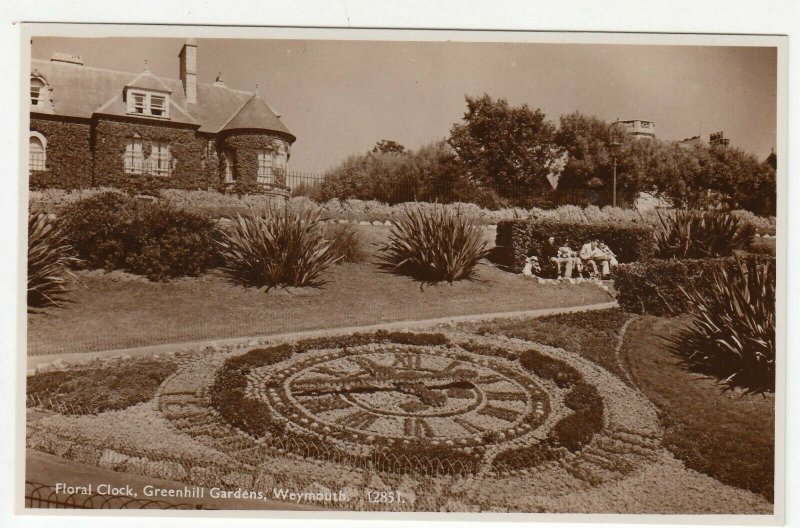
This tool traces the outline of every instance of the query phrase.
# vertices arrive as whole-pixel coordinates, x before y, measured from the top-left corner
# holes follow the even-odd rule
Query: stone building
[[[32,60],[30,84],[30,132],[29,137],[31,186],[39,187],[82,188],[94,186],[128,186],[133,182],[146,180],[160,187],[191,189],[226,189],[240,184],[278,194],[287,194],[286,172],[291,146],[296,138],[283,124],[277,114],[258,94],[229,88],[219,77],[212,85],[197,82],[197,42],[188,39],[179,53],[179,79],[159,78],[145,67],[139,74],[88,67],[78,57],[57,53],[49,60]]]
[[[655,126],[654,122],[640,119],[622,120],[622,121],[618,119],[613,125],[618,127],[628,135],[636,139],[655,139]]]

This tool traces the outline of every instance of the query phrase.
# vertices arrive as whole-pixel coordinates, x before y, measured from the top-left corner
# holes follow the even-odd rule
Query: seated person
[[[558,247],[555,242],[555,237],[551,236],[547,240],[542,246],[541,255],[544,261],[555,265],[556,276],[562,276],[569,279],[572,275],[575,259],[575,253],[567,246]],[[563,276],[562,274],[562,263],[563,265]]]
[[[594,277],[598,276],[598,268],[597,264],[600,263],[603,277],[608,277],[610,274],[610,260],[614,257],[614,265],[616,265],[616,260],[610,250],[607,252],[601,249],[599,241],[595,239],[583,245],[579,255],[582,262],[591,268],[590,276]]]
[[[610,248],[604,243],[600,241],[598,248],[608,257],[605,268],[604,277],[606,277],[610,274],[610,270],[612,270],[618,266],[618,262],[616,256]]]

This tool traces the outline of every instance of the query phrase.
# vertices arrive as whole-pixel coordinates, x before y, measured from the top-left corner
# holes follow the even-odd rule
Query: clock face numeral
[[[422,418],[415,417],[404,418],[404,433],[406,436],[427,437],[433,437],[434,435],[433,431],[429,424]]]
[[[520,415],[520,413],[516,411],[487,404],[482,409],[478,411],[478,414],[498,418],[508,422],[514,422]]]
[[[327,366],[321,365],[317,365],[310,371],[320,374],[329,376],[338,377],[342,375],[342,372]]]
[[[378,416],[362,410],[357,410],[352,413],[336,418],[335,422],[343,426],[355,428],[364,429],[368,427],[380,417]]]
[[[392,364],[393,367],[397,367],[403,369],[421,369],[421,356],[418,354],[412,354],[394,353],[394,360]]]
[[[471,434],[478,434],[483,432],[487,430],[479,426],[470,422],[462,417],[456,417],[452,420],[456,423]]]
[[[461,364],[461,361],[454,360],[448,365],[442,371],[449,372],[456,370]]]
[[[308,398],[301,402],[304,407],[311,413],[320,413],[334,410],[347,408],[351,406],[350,404],[337,395],[333,394],[325,394]]]
[[[505,401],[516,401],[527,402],[527,396],[521,392],[507,391],[486,391],[485,394],[488,400]]]
[[[491,384],[500,382],[505,380],[505,378],[497,374],[490,374],[484,375],[479,377],[477,381],[483,384]]]

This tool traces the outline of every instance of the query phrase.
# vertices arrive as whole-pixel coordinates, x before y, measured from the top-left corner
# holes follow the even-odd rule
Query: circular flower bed
[[[304,456],[338,460],[344,457],[398,471],[436,470],[442,472],[474,473],[492,468],[521,469],[554,459],[584,447],[603,426],[603,400],[578,371],[565,362],[532,349],[512,350],[440,334],[380,332],[336,338],[324,338],[251,350],[225,361],[209,391],[211,404],[228,424],[258,441],[267,440]]]

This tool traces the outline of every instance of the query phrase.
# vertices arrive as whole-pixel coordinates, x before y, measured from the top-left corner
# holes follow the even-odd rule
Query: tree
[[[624,135],[617,129],[606,122],[594,116],[587,116],[578,112],[560,116],[560,124],[556,137],[556,142],[558,146],[566,151],[569,156],[559,180],[559,188],[585,188],[589,182],[597,178],[603,185],[610,184],[613,175],[612,164],[612,155],[610,151],[610,142],[615,141],[622,142]]]
[[[407,152],[404,146],[392,140],[380,140],[373,148],[371,153],[398,154],[403,154]]]
[[[494,189],[499,195],[517,203],[541,193],[549,186],[546,177],[561,156],[555,141],[555,127],[540,109],[532,110],[526,105],[511,107],[505,99],[493,100],[488,94],[479,97],[466,97],[467,107],[462,123],[455,124],[451,129],[448,142],[467,169],[471,181],[476,184]]]

